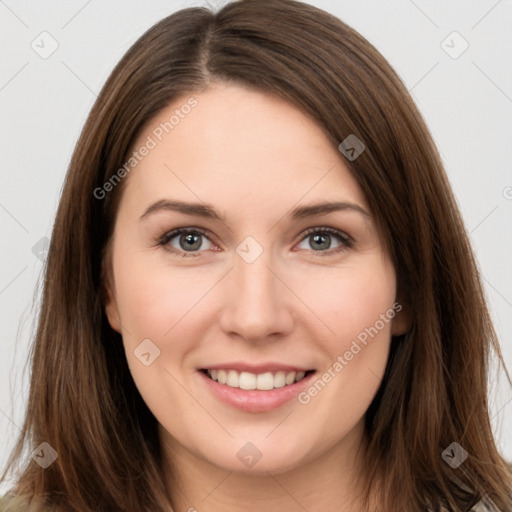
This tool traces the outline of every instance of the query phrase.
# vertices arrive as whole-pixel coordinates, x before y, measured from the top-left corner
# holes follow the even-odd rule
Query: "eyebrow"
[[[144,220],[154,213],[162,211],[174,211],[188,215],[217,220],[224,222],[226,221],[225,217],[219,214],[212,205],[204,203],[190,203],[172,200],[162,199],[150,205],[142,215],[139,220]],[[289,215],[292,220],[301,220],[305,218],[331,213],[337,211],[354,211],[359,213],[366,217],[371,218],[370,214],[362,207],[355,203],[344,201],[336,201],[334,202],[325,202],[294,208]]]

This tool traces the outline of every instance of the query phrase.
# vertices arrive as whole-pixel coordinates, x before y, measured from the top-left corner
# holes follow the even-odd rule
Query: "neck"
[[[339,512],[363,512],[362,485],[365,472],[362,468],[365,445],[363,421],[334,446],[323,446],[290,469],[283,471],[257,471],[257,466],[247,472],[236,472],[221,468],[197,454],[190,451],[161,429],[164,450],[170,475],[176,475],[168,484],[173,500],[173,512],[223,512],[227,510],[234,512],[259,512],[263,510],[271,512],[314,510],[335,510]],[[375,499],[373,494],[370,498],[370,510],[375,510]]]

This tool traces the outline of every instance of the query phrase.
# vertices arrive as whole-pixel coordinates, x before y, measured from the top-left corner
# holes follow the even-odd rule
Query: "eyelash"
[[[327,234],[336,237],[341,244],[339,247],[322,251],[311,251],[316,253],[316,255],[322,257],[348,250],[354,246],[354,240],[343,232],[329,227],[309,228],[303,235],[299,243],[303,241],[309,236],[313,234]],[[208,238],[207,232],[199,228],[178,228],[165,234],[157,241],[158,246],[162,246],[168,251],[177,256],[186,257],[199,257],[202,251],[180,251],[168,245],[172,239],[182,234],[199,234],[207,238]]]

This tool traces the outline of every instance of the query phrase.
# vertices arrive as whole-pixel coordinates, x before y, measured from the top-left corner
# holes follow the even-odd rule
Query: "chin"
[[[263,476],[268,476],[268,472],[275,474],[284,473],[292,470],[298,467],[304,462],[304,458],[303,454],[304,446],[297,442],[289,446],[284,446],[276,440],[280,444],[275,446],[269,438],[260,442],[256,441],[234,441],[230,443],[231,446],[216,445],[219,449],[214,453],[206,453],[202,456],[210,463],[224,470],[245,474],[249,474]],[[297,441],[301,436],[296,436]]]

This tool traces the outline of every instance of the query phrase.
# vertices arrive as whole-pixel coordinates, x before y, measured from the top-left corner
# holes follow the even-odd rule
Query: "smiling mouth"
[[[201,369],[200,371],[206,375],[212,380],[230,387],[245,390],[257,390],[266,391],[289,386],[299,382],[311,374],[315,372],[315,370],[302,371],[298,372],[294,371],[273,371],[257,374],[249,372],[230,369]]]

